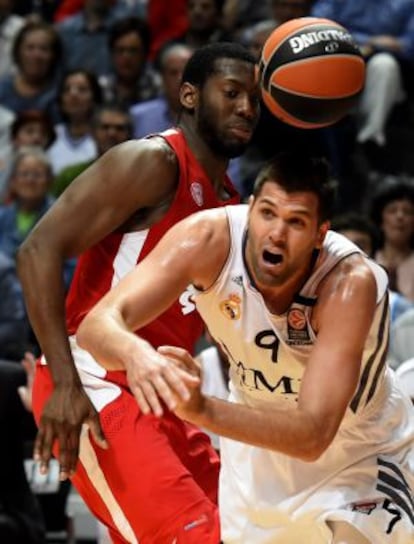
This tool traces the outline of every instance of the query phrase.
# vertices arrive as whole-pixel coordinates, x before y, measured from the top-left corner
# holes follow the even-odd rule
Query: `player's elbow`
[[[328,448],[332,441],[335,433],[330,429],[328,425],[314,425],[308,429],[312,429],[304,439],[300,443],[297,457],[303,461],[309,463],[318,461]]]
[[[76,342],[80,348],[84,349],[88,351],[90,350],[93,344],[93,339],[96,319],[94,313],[93,308],[84,318],[78,327],[76,334]]]
[[[30,236],[29,238],[25,239],[19,247],[16,253],[16,264],[18,273],[21,278],[24,271],[32,270],[32,264],[36,261],[38,253],[39,247],[36,240],[32,240]]]

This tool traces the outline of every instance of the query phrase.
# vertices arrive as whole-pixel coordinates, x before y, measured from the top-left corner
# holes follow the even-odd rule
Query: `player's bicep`
[[[358,385],[364,347],[374,315],[376,303],[376,289],[374,279],[368,275],[351,277],[342,282],[323,299],[323,308],[320,312],[317,338],[303,378],[297,406],[310,413],[321,433],[321,439],[328,444],[333,438]]]
[[[177,173],[176,166],[167,156],[165,144],[157,145],[153,142],[126,142],[111,149],[97,160],[75,179],[39,223],[34,232],[43,239],[47,239],[50,246],[63,249],[66,255],[77,255],[123,224],[139,209],[155,207],[173,191]]]
[[[151,252],[114,288],[97,304],[97,311],[104,311],[114,309],[121,315],[123,320],[131,330],[138,329],[154,319],[173,304],[190,284],[203,285],[210,285],[220,271],[227,249],[226,244],[219,244],[214,234],[217,222],[203,219],[205,214],[215,214],[214,209],[190,217],[173,226],[163,237]]]

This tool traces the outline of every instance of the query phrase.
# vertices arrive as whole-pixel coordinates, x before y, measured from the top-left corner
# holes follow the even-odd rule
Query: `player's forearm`
[[[22,246],[18,253],[17,261],[19,277],[23,287],[26,306],[31,325],[49,365],[55,384],[71,384],[79,382],[79,378],[73,362],[68,340],[65,319],[65,291],[63,277],[63,259],[55,252],[48,248],[46,243],[42,246],[35,243],[29,243]]]
[[[106,311],[98,311],[96,307],[83,321],[79,327],[76,336],[78,344],[81,348],[87,350],[94,358],[100,364],[109,370],[125,370],[132,359],[145,357],[147,348],[153,353],[153,348],[149,348],[146,342],[127,329],[120,315],[115,311],[110,310]]]
[[[206,397],[203,413],[192,418],[192,422],[220,435],[256,446],[276,451],[307,461],[316,460],[323,452],[327,445],[327,440],[321,427],[310,414],[302,410],[296,409],[276,409],[271,406],[259,409],[224,401],[211,397]]]

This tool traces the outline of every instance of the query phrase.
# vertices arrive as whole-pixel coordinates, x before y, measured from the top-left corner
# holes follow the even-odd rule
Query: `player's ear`
[[[330,227],[330,222],[328,221],[324,221],[326,222],[321,223],[319,227],[317,238],[316,248],[319,249],[321,248],[326,235]]]
[[[183,107],[187,110],[194,110],[198,103],[198,96],[199,96],[197,87],[185,81],[180,88],[180,102]]]

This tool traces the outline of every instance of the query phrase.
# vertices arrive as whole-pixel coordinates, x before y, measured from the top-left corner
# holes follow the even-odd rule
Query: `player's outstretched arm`
[[[288,408],[282,404],[266,402],[262,407],[254,408],[200,395],[198,391],[193,394],[188,402],[182,402],[177,405],[176,412],[180,417],[221,435],[253,445],[277,451],[307,461],[314,461],[326,450],[336,433],[358,384],[363,348],[375,312],[376,298],[375,281],[367,265],[355,262],[341,265],[324,286],[319,296],[315,320],[318,335],[311,357],[307,361],[296,408]],[[168,347],[168,355],[194,371],[195,367],[185,352]],[[356,260],[362,259],[357,255]]]
[[[96,411],[83,390],[70,351],[65,323],[63,265],[65,259],[79,254],[125,222],[135,211],[143,207],[150,208],[168,200],[174,194],[177,175],[177,165],[170,149],[165,142],[155,139],[145,142],[130,141],[113,148],[98,160],[75,180],[36,226],[22,245],[18,254],[18,271],[23,286],[26,304],[31,323],[52,374],[55,388],[41,415],[38,434],[35,444],[35,457],[39,459],[44,472],[47,468],[53,445],[58,442],[62,479],[66,478],[75,468],[78,455],[80,429],[83,423],[87,422],[97,443],[105,448],[106,444]]]
[[[172,227],[148,256],[113,289],[107,293],[85,318],[78,330],[77,339],[80,346],[87,350],[107,369],[126,369],[129,385],[144,413],[152,412],[158,415],[162,414],[161,398],[170,409],[176,408],[177,399],[186,400],[190,399],[190,389],[199,385],[199,378],[172,363],[168,358],[132,332],[152,321],[168,308],[191,283],[201,288],[209,287],[218,276],[227,257],[228,247],[228,228],[225,210],[219,209],[199,212]]]

